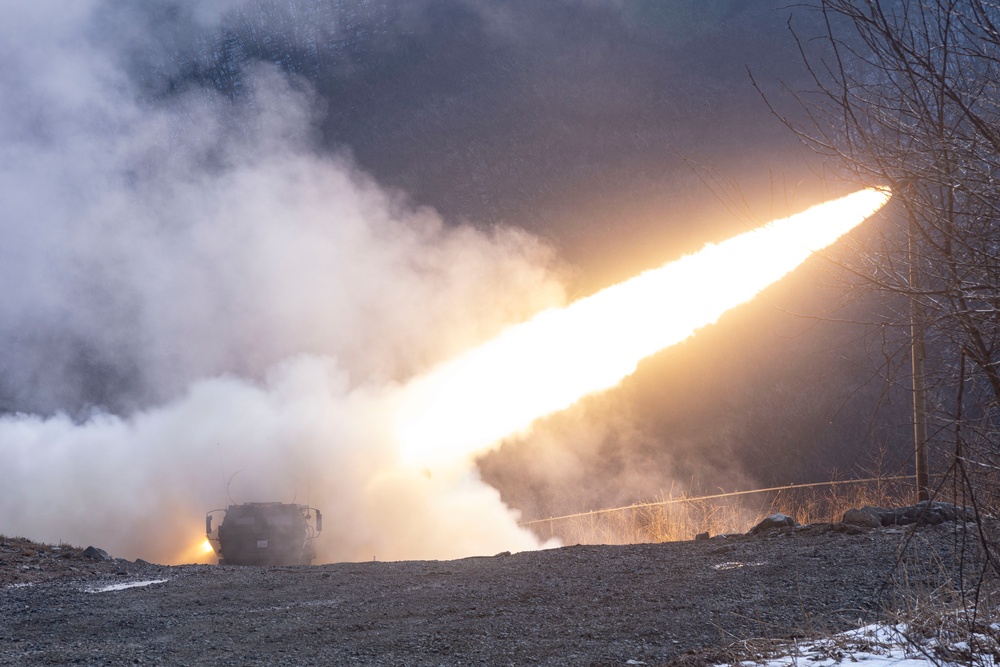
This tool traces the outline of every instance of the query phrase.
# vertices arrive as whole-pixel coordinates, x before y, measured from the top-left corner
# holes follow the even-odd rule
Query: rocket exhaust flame
[[[812,252],[830,244],[885,203],[889,192],[866,190],[724,242],[509,329],[495,339],[395,388],[373,381],[353,387],[349,373],[335,355],[293,356],[274,366],[263,382],[249,382],[236,375],[208,376],[193,382],[185,393],[164,404],[124,417],[101,412],[78,424],[65,415],[0,415],[0,448],[10,465],[0,467],[0,512],[6,533],[32,535],[35,539],[95,543],[117,555],[171,563],[208,563],[217,559],[205,545],[201,519],[206,508],[217,506],[218,467],[205,462],[222,442],[239,467],[257,472],[240,478],[247,491],[264,499],[282,499],[288,480],[309,466],[313,501],[333,510],[333,535],[317,544],[319,561],[455,557],[546,547],[502,502],[499,492],[481,481],[472,457],[505,437],[524,431],[538,418],[567,407],[585,395],[612,387],[633,372],[642,358],[683,339],[792,270]],[[446,257],[462,257],[470,251],[463,244]]]
[[[404,463],[423,466],[468,459],[504,438],[526,431],[536,419],[567,408],[586,395],[614,387],[634,372],[642,359],[683,340],[791,272],[814,253],[830,245],[882,207],[890,197],[889,189],[866,189],[820,205],[737,236],[603,290],[560,309],[546,311],[403,386],[395,427]]]

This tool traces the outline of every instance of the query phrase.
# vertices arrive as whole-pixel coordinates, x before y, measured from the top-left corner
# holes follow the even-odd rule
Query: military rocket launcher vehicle
[[[206,515],[206,536],[218,556],[220,565],[310,565],[315,557],[313,541],[322,532],[322,515],[319,510],[305,505],[271,502],[250,502],[209,511]],[[217,528],[212,527],[214,516],[223,512],[223,518]]]

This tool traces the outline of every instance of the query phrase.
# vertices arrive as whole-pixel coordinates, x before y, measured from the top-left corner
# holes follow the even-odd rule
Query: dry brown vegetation
[[[911,504],[913,499],[912,478],[893,477],[858,482],[840,481],[826,485],[792,486],[760,492],[743,492],[697,497],[683,496],[663,497],[625,507],[607,509],[527,522],[528,526],[544,539],[557,537],[567,544],[626,544],[688,540],[706,532],[710,534],[744,533],[765,517],[777,513],[789,515],[802,524],[840,522],[846,510],[866,506],[895,507]]]

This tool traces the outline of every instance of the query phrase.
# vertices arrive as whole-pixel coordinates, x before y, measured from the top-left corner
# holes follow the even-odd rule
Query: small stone
[[[99,561],[108,561],[112,560],[109,554],[103,550],[89,545],[82,553],[83,557]]]
[[[697,541],[701,541],[710,539],[710,533],[707,531],[700,533],[696,534],[695,539]]]
[[[849,535],[856,535],[864,533],[870,529],[865,527],[846,523],[833,524],[831,528],[833,532]]]

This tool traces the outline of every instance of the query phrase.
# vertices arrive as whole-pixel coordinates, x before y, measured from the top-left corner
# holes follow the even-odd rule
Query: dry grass
[[[766,492],[710,496],[697,498],[681,496],[658,498],[646,503],[530,522],[526,523],[542,538],[559,537],[565,544],[625,544],[689,540],[702,533],[713,535],[729,533],[744,533],[765,517],[778,512],[791,516],[803,524],[839,521],[846,510],[870,505],[886,507],[906,505],[912,503],[912,482],[908,479],[877,479],[862,483],[839,482],[830,486],[790,487]]]

